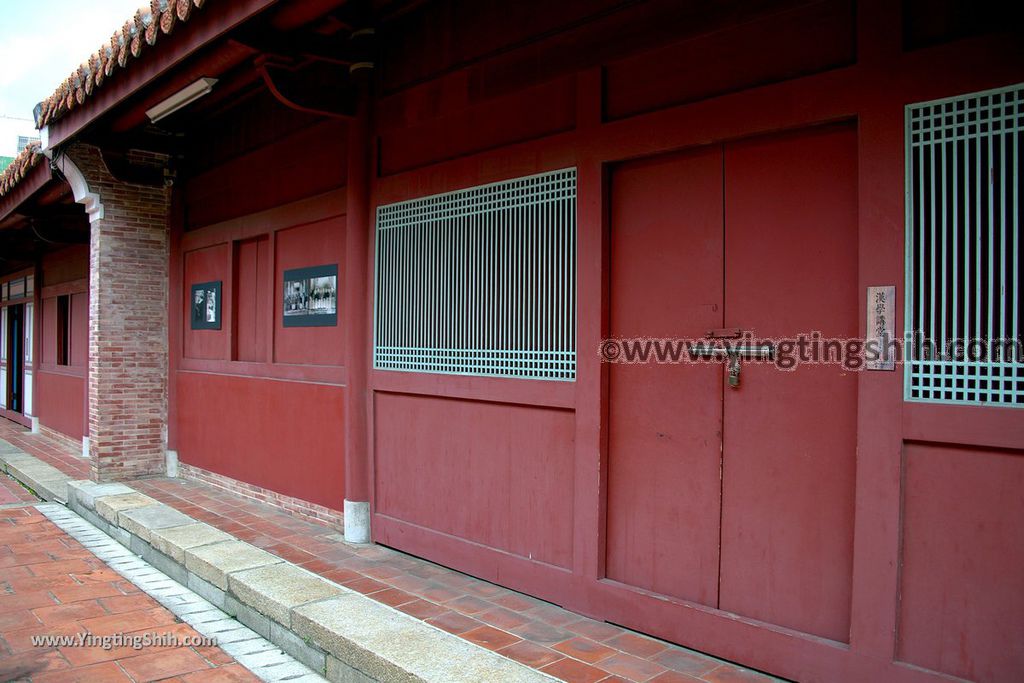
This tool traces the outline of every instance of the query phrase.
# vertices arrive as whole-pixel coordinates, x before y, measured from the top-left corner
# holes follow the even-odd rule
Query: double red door
[[[801,363],[788,372],[769,364],[743,363],[738,387],[729,386],[725,364],[647,364],[611,366],[608,393],[608,460],[605,580],[846,643],[849,638],[857,419],[856,374],[840,365]],[[707,147],[618,166],[611,177],[611,333],[613,337],[699,338],[716,328],[738,328],[764,338],[795,339],[800,335],[840,339],[856,338],[858,315],[856,131],[852,126],[831,126]],[[639,607],[630,626],[643,630],[650,626]]]

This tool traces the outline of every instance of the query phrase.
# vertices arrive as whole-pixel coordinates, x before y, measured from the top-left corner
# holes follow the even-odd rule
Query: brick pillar
[[[79,144],[69,150],[67,156],[74,166],[63,164],[71,186],[84,182],[87,187],[75,189],[76,199],[86,204],[91,220],[90,261],[88,416],[92,478],[97,481],[127,480],[164,473],[167,411],[168,267],[168,236],[169,188],[126,184],[112,177],[97,148]],[[83,191],[89,200],[78,199]]]

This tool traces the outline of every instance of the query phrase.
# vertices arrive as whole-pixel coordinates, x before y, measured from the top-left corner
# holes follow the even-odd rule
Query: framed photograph
[[[337,281],[337,264],[286,270],[283,277],[283,327],[293,327],[336,326],[338,298]]]
[[[191,285],[190,310],[191,329],[221,329],[221,297],[222,281],[209,282]]]

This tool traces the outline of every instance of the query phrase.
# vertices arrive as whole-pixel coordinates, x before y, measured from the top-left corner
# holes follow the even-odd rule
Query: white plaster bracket
[[[92,223],[103,218],[104,214],[104,208],[99,195],[91,191],[85,178],[80,169],[66,155],[62,154],[51,162],[66,178],[72,190],[75,201],[83,205],[89,218],[89,222]],[[52,150],[47,150],[48,154]]]

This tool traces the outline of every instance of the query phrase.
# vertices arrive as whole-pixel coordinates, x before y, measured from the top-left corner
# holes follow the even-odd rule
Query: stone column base
[[[346,542],[363,544],[370,543],[370,514],[368,502],[355,502],[345,499],[344,504],[344,537]]]

